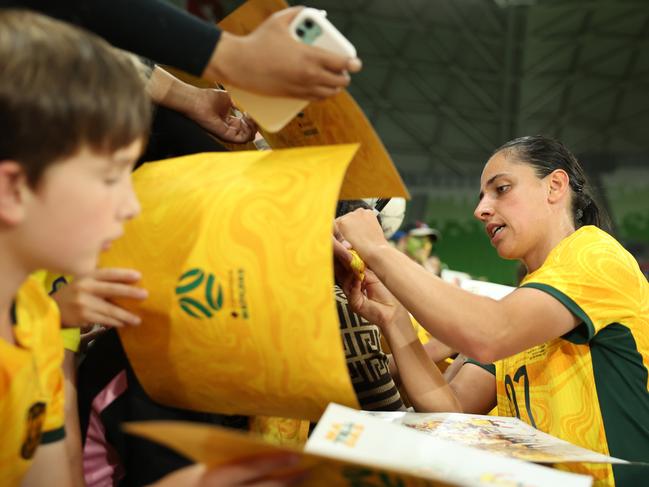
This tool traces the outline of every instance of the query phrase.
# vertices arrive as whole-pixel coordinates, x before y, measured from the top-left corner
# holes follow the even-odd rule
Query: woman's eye
[[[509,190],[511,186],[509,185],[499,185],[501,186],[497,186],[496,189],[497,193],[500,194],[504,193]]]

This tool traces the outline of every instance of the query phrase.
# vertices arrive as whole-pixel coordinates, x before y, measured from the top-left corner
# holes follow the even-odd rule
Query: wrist
[[[387,242],[368,246],[362,254],[363,259],[367,266],[371,268],[376,273],[379,278],[381,278],[379,271],[380,269],[380,265],[389,253],[395,249]]]
[[[223,31],[222,32],[220,38],[202,75],[205,79],[225,84],[238,84],[234,82],[230,73],[236,62],[237,52],[241,53],[241,43],[242,37]]]

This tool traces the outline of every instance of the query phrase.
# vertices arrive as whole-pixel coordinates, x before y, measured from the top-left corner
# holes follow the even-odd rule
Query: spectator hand
[[[221,38],[203,76],[261,94],[312,100],[323,99],[336,94],[349,84],[350,80],[348,73],[360,71],[361,63],[359,59],[340,56],[319,48],[307,45],[294,39],[289,32],[289,25],[303,7],[293,7],[278,12],[265,21],[255,30],[247,36],[236,36],[223,31]]]
[[[198,89],[192,108],[186,111],[186,115],[208,132],[222,141],[234,143],[246,143],[254,139],[257,131],[257,127],[253,120],[246,115],[240,116],[232,115],[233,104],[229,95],[226,91],[215,89]]]
[[[286,473],[286,469],[294,469],[298,464],[300,459],[296,455],[281,453],[253,457],[241,460],[227,465],[209,468],[199,464],[193,465],[174,472],[155,484],[156,487],[174,486],[179,485],[197,487],[281,487],[292,485],[304,479],[306,474],[303,470]]]
[[[112,299],[119,298],[142,300],[148,296],[147,291],[134,285],[141,277],[137,271],[117,268],[96,269],[90,274],[75,279],[69,284],[56,291],[52,296],[60,309],[62,326],[67,327],[83,327],[92,324],[98,324],[115,327],[121,327],[127,325],[136,325],[140,324],[140,318],[111,302]]]

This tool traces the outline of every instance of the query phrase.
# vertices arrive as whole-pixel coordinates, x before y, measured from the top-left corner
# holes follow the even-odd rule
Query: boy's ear
[[[555,203],[562,199],[569,192],[570,186],[570,182],[568,174],[562,169],[557,169],[548,175],[548,201],[551,203]]]
[[[21,222],[25,213],[25,199],[27,195],[26,190],[28,186],[25,172],[22,166],[14,161],[6,160],[0,162],[0,223],[8,225],[14,225]]]

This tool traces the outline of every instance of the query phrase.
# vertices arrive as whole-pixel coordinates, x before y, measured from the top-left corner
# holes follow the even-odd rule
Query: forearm
[[[70,467],[70,471],[73,484],[78,487],[83,487],[85,484],[83,476],[82,455],[82,448],[77,405],[77,399],[75,353],[66,349],[63,367],[65,379],[65,426],[66,432],[65,443]]]
[[[199,89],[180,80],[156,65],[147,84],[147,91],[153,101],[157,104],[178,112],[185,114],[190,113],[194,110],[195,105],[200,89]]]
[[[436,366],[430,359],[424,349],[410,321],[408,314],[404,311],[398,313],[393,323],[383,327],[383,332],[391,348],[394,360],[397,364],[401,381],[415,409],[419,411],[448,411],[461,412],[461,406],[454,393],[442,376]]]
[[[490,298],[475,295],[445,282],[413,262],[408,257],[392,247],[386,245],[377,247],[374,252],[363,256],[368,265],[391,292],[416,319],[425,328],[436,338],[458,352],[479,360],[499,354],[498,345],[506,342],[507,326],[498,302]]]

